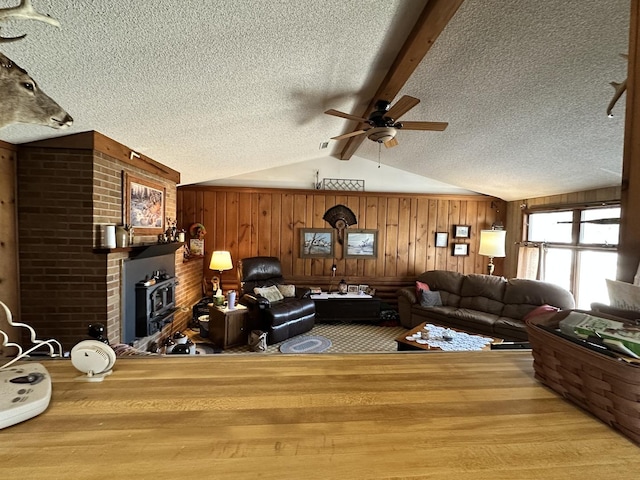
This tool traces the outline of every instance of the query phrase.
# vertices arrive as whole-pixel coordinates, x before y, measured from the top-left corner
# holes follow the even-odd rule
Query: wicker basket
[[[535,317],[527,322],[527,329],[534,359],[534,369],[536,379],[622,433],[640,445],[640,366],[632,365],[588,349],[543,329],[540,325],[557,328],[560,321],[568,315],[571,311],[563,311],[556,314],[546,314]],[[621,319],[598,313],[597,316],[621,321]]]

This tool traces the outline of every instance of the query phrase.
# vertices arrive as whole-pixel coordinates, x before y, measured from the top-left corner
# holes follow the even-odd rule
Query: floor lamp
[[[487,267],[488,275],[493,275],[494,269],[493,258],[502,257],[506,256],[505,252],[506,230],[481,230],[480,235],[480,244],[478,254],[489,257],[489,263]]]
[[[226,251],[214,251],[212,254],[209,267],[212,270],[219,272],[219,279],[220,281],[219,286],[220,292],[224,294],[222,286],[222,272],[233,268],[231,256],[230,252]],[[217,292],[213,292],[214,297]]]

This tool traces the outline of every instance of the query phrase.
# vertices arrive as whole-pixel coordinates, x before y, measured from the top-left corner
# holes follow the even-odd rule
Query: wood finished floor
[[[3,479],[101,479],[178,477],[200,479],[324,479],[537,480],[632,479],[640,472],[640,449],[621,435],[540,385],[533,377],[530,352],[470,352],[461,353],[412,353],[345,355],[224,355],[126,358],[117,360],[113,374],[100,384],[75,382],[77,374],[67,359],[46,364],[53,378],[53,397],[48,410],[40,416],[0,432],[0,459]]]

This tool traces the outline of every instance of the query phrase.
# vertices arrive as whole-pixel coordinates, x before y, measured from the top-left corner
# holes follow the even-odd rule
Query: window
[[[543,280],[556,284],[571,291],[576,299],[576,308],[589,309],[592,302],[609,303],[605,279],[615,279],[617,264],[617,248],[619,233],[620,208],[616,206],[608,207],[589,208],[585,207],[564,210],[528,213],[527,241],[545,244],[545,254],[543,258]]]

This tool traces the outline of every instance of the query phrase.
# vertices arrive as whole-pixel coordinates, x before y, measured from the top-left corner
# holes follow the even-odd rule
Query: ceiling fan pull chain
[[[379,146],[378,151],[379,149],[378,154],[378,168],[380,168],[380,162],[381,152],[381,148],[382,144],[380,143],[378,143],[378,148]]]

